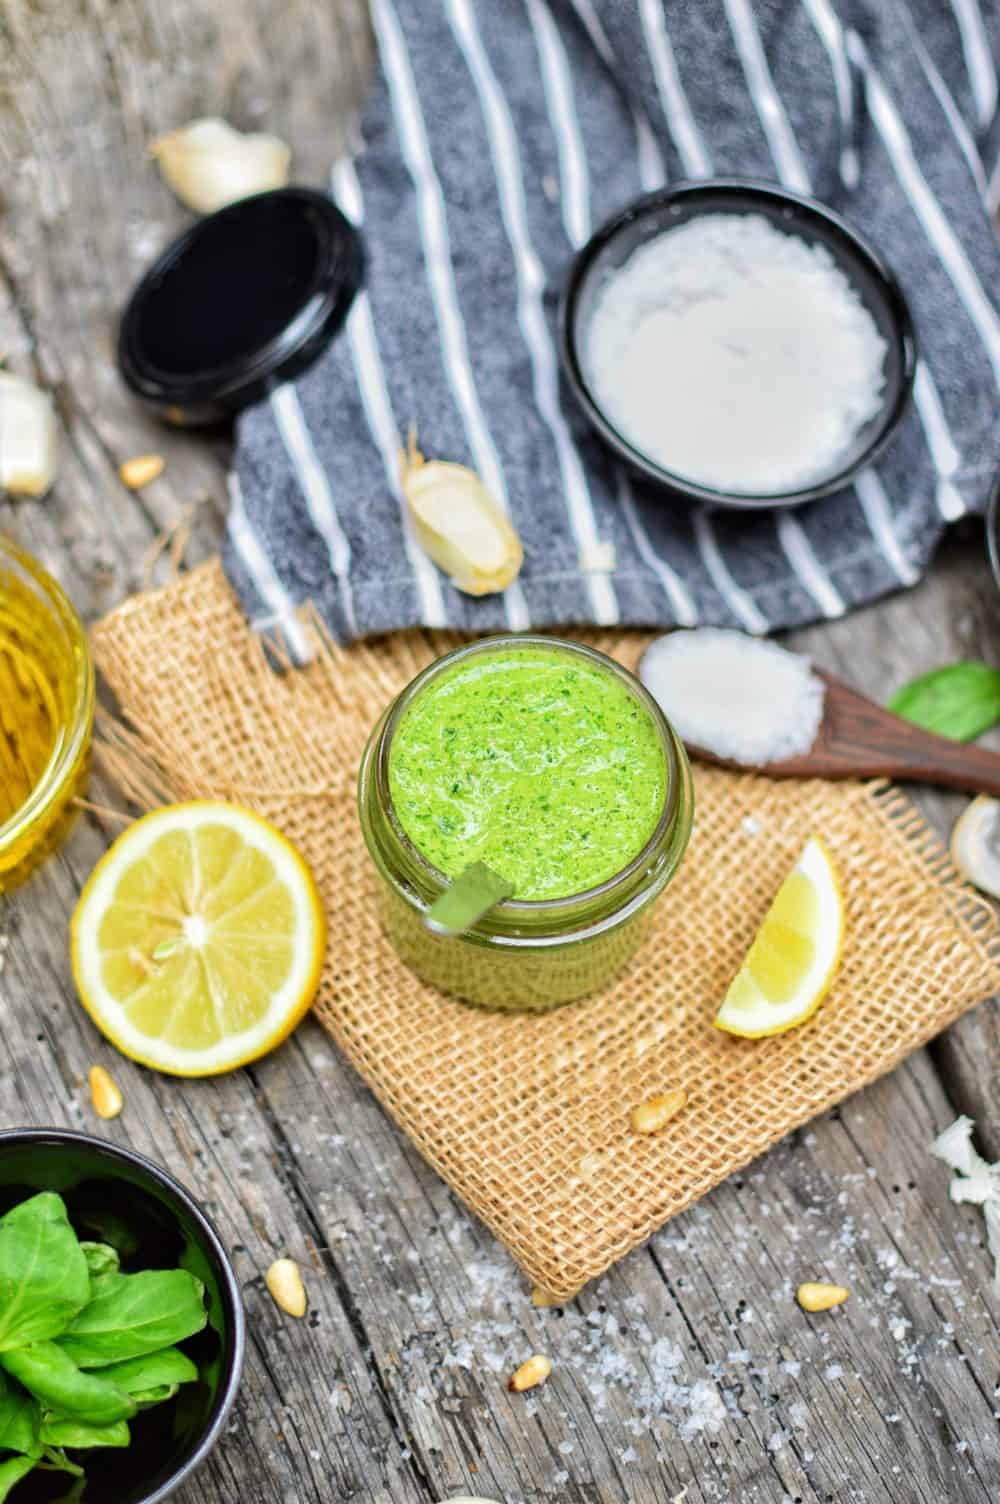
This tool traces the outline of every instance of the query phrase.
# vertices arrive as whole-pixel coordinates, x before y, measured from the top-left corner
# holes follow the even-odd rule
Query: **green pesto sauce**
[[[514,648],[475,655],[437,677],[411,702],[393,736],[389,758],[390,793],[399,821],[413,843],[433,867],[456,877],[471,861],[482,860],[513,883],[516,897],[526,900],[552,899],[584,891],[612,877],[638,855],[652,835],[664,807],[667,765],[656,726],[648,712],[615,676],[577,656],[557,649]]]

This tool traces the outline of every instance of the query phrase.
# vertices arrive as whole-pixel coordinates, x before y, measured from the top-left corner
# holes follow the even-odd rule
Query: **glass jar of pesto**
[[[653,699],[630,672],[592,648],[559,639],[524,635],[487,639],[459,649],[428,666],[390,705],[372,733],[359,772],[359,806],[363,833],[379,874],[378,895],[383,926],[401,958],[428,982],[470,1001],[503,1009],[544,1010],[598,989],[630,958],[644,938],[651,907],[678,868],[689,838],[694,810],[690,770],[683,746]],[[515,892],[460,937],[443,937],[427,929],[423,916],[453,878],[478,859],[511,881]]]

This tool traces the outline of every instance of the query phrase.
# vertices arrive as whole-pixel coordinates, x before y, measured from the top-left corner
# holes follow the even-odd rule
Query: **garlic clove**
[[[461,465],[437,460],[428,462],[416,447],[415,435],[411,432],[407,450],[401,454],[401,484],[417,539],[430,558],[451,577],[456,588],[475,597],[504,590],[516,577],[523,562],[523,547],[505,512],[471,469]]]
[[[206,117],[152,140],[149,147],[165,180],[182,202],[199,213],[209,213],[256,193],[285,186],[288,181],[291,157],[290,148],[277,137],[264,134],[239,132],[220,118]]]
[[[40,498],[49,490],[58,469],[58,439],[54,407],[50,396],[31,383],[10,373],[0,371],[0,491],[5,490],[11,494]]]
[[[951,853],[954,863],[966,878],[982,891],[995,898],[1000,898],[1000,801],[986,796],[979,796],[969,805],[956,823],[951,836]]]

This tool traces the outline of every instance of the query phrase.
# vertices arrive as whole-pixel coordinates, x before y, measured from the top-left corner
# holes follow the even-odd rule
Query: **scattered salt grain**
[[[823,718],[825,688],[805,657],[731,629],[701,628],[671,633],[654,641],[643,654],[639,675],[683,740],[705,748],[715,756],[746,765],[759,765],[806,753],[813,744]]]
[[[800,488],[834,472],[847,458],[860,430],[880,410],[886,345],[854,287],[824,248],[780,231],[758,215],[707,214],[656,237],[638,249],[599,291],[585,342],[586,375],[597,400],[620,432],[638,449],[667,469],[701,484],[737,493],[762,495]]]
[[[794,1429],[802,1431],[808,1429],[809,1419],[809,1412],[806,1406],[802,1401],[796,1400],[789,1407],[789,1420]]]
[[[704,1432],[714,1434],[721,1429],[727,1418],[726,1407],[716,1387],[707,1380],[698,1380],[691,1386],[688,1397],[689,1413],[681,1427],[682,1437],[689,1439]]]

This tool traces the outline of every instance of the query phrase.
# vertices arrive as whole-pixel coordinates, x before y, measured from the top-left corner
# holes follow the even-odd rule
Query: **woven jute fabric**
[[[422,984],[399,961],[377,926],[373,875],[355,811],[355,773],[367,734],[391,696],[456,639],[415,631],[339,650],[307,620],[318,650],[310,666],[287,671],[249,630],[217,563],[208,563],[166,588],[135,597],[99,624],[92,635],[97,662],[120,702],[121,718],[104,725],[103,761],[126,795],[146,807],[171,798],[219,797],[250,805],[272,820],[298,845],[316,874],[330,921],[330,947],[315,1012],[418,1149],[510,1250],[533,1283],[566,1298],[675,1214],[798,1125],[875,1079],[1000,985],[1000,958],[992,910],[959,881],[934,836],[900,792],[879,785],[775,782],[698,767],[695,832],[679,874],[660,903],[651,940],[608,991],[544,1015],[499,1014],[469,1007]],[[710,1021],[778,886],[810,833],[826,840],[841,875],[847,910],[846,945],[833,989],[812,1021],[787,1035],[754,1043],[716,1032]],[[630,1129],[630,1108],[675,1085],[687,1088],[689,1103],[664,1132],[644,1138]],[[576,635],[634,665],[645,638],[588,631]]]

